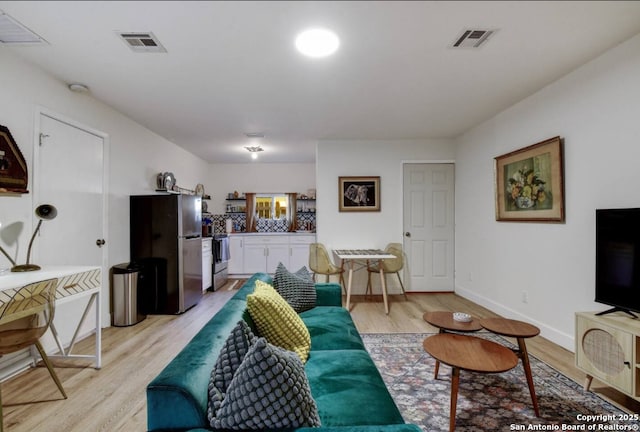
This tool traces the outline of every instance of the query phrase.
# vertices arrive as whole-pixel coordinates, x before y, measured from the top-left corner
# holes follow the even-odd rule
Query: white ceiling
[[[69,1],[0,1],[0,9],[48,41],[47,45],[22,47],[4,46],[66,83],[81,82],[88,86],[95,97],[167,139],[210,162],[226,163],[250,161],[244,146],[259,144],[266,150],[259,155],[262,162],[313,162],[317,140],[453,138],[547,85],[610,48],[640,32],[640,2],[634,1],[513,1],[439,1],[271,2]],[[341,37],[340,51],[326,59],[305,59],[294,50],[294,36],[311,25],[331,28]],[[153,32],[168,53],[132,53],[115,31]],[[494,29],[498,31],[479,49],[454,49],[450,47],[464,29]],[[264,139],[248,139],[244,132],[264,132]]]

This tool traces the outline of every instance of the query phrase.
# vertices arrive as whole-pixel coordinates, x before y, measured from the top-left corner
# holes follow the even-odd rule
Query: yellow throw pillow
[[[264,337],[269,343],[294,352],[299,356],[303,363],[307,361],[311,345],[310,335],[307,327],[296,312],[272,286],[257,279],[254,293],[247,296],[247,308],[251,317],[255,324],[259,334]]]

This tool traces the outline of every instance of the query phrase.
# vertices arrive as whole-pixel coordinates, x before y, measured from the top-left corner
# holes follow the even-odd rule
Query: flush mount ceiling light
[[[295,44],[296,48],[303,54],[310,57],[319,58],[328,56],[336,52],[340,44],[339,39],[335,33],[329,30],[321,28],[314,28],[312,29],[306,30],[296,36]]]
[[[70,90],[77,93],[85,93],[89,91],[89,89],[86,85],[79,83],[70,83],[68,86],[69,90]]]
[[[257,159],[258,155],[258,153],[264,151],[264,150],[261,146],[257,145],[259,146],[245,146],[245,149],[251,153],[251,158],[253,159]]]

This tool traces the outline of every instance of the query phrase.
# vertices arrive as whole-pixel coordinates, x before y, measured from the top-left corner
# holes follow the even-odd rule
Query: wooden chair
[[[326,275],[326,282],[329,282],[330,275],[339,275],[339,281],[344,292],[345,288],[344,277],[344,270],[343,266],[338,267],[331,262],[328,251],[324,245],[320,243],[310,243],[309,264],[310,270],[313,272],[314,282],[316,274],[321,274]]]
[[[65,399],[67,396],[39,340],[45,333],[53,320],[55,308],[55,298],[57,279],[51,279],[30,284],[18,289],[12,297],[0,307],[0,357],[34,345],[40,354],[51,376]],[[2,432],[3,427],[1,391],[0,394],[0,432]]]
[[[381,263],[372,263],[367,261],[368,280],[366,293],[372,293],[371,273],[380,273],[380,265],[384,273],[385,279],[389,273],[394,273],[397,275],[405,300],[407,299],[406,293],[400,276],[400,272],[404,266],[404,254],[402,248],[402,244],[398,243],[389,243],[385,249],[385,252],[393,255],[397,258],[383,260]]]

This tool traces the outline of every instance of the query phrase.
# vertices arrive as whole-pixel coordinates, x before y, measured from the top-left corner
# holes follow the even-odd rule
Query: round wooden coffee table
[[[423,319],[428,323],[440,329],[440,332],[449,331],[468,332],[472,332],[480,330],[483,328],[477,319],[473,317],[471,321],[467,322],[463,322],[454,320],[452,312],[440,311],[434,312],[425,312],[423,315]]]
[[[475,332],[480,330],[483,328],[477,319],[473,317],[471,321],[465,322],[457,321],[453,319],[453,312],[441,311],[437,311],[433,312],[425,312],[423,315],[423,320],[439,329],[439,333],[443,333],[447,331],[464,332]],[[434,371],[434,379],[438,379],[439,367],[439,362],[436,358],[436,363]]]
[[[454,432],[460,369],[483,373],[496,373],[508,371],[517,365],[518,359],[514,352],[502,345],[488,340],[472,336],[449,333],[442,333],[425,338],[423,344],[425,351],[437,360],[452,367],[450,410],[450,432]]]
[[[480,325],[486,329],[499,335],[516,338],[518,344],[518,348],[515,352],[522,361],[534,409],[535,415],[540,418],[539,407],[533,381],[528,353],[526,348],[525,339],[537,336],[540,332],[539,328],[528,323],[516,320],[501,318],[489,318],[480,320]]]

